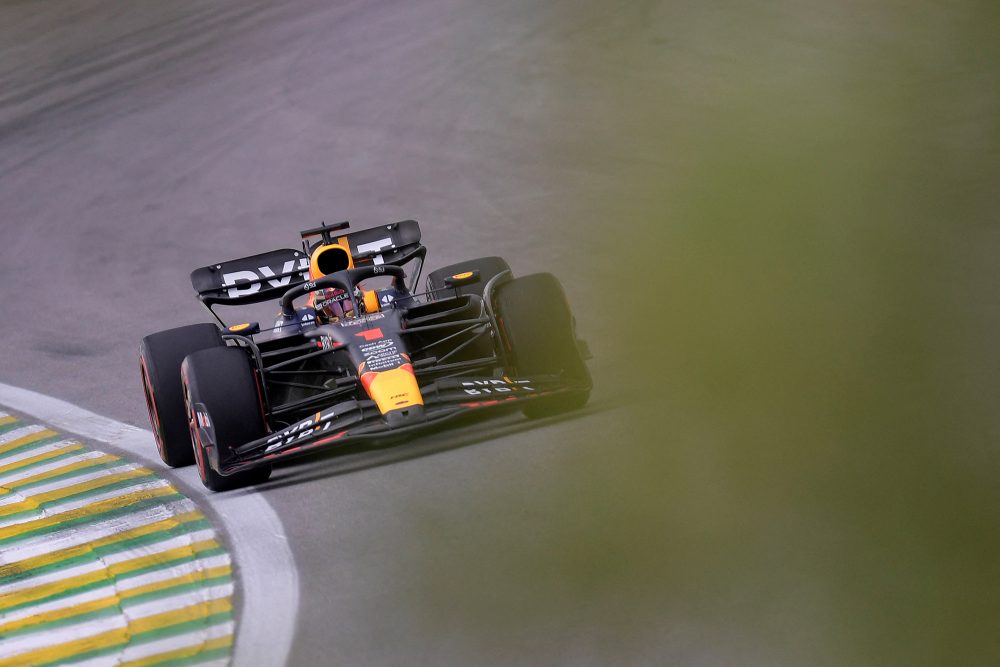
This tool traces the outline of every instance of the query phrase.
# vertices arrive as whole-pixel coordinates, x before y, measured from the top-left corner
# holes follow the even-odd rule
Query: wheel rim
[[[185,377],[182,382],[182,390],[187,414],[189,430],[194,454],[199,475],[204,483],[207,479],[207,476],[203,452],[197,425],[197,418],[191,401],[187,382]]]
[[[145,398],[154,437],[154,440],[162,459],[166,460],[166,451],[163,439],[162,428],[155,402],[153,391],[144,359],[140,358],[140,366]]]

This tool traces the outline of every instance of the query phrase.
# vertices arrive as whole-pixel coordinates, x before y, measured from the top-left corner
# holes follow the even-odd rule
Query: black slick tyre
[[[143,338],[139,350],[141,378],[152,429],[159,454],[164,463],[171,467],[185,466],[194,462],[181,384],[181,363],[187,355],[200,350],[225,346],[219,330],[213,323],[190,325],[154,333]]]
[[[479,271],[480,277],[478,282],[457,287],[457,291],[459,295],[473,294],[482,297],[487,283],[495,276],[511,269],[508,264],[502,257],[490,256],[464,261],[438,269],[430,273],[427,278],[427,285],[428,291],[439,290],[445,288],[444,280],[451,276],[470,271]],[[451,292],[445,293],[450,296]]]
[[[222,491],[264,482],[270,477],[271,469],[270,465],[224,476],[212,467],[208,448],[215,448],[217,461],[225,461],[231,458],[235,447],[267,435],[257,381],[246,352],[234,346],[200,351],[188,356],[182,364],[182,376],[190,436],[200,477],[204,485],[212,491]]]
[[[530,418],[544,417],[580,408],[589,400],[591,379],[576,340],[574,320],[561,285],[551,273],[539,273],[513,279],[500,285],[495,294],[495,311],[509,364],[518,376],[547,375],[561,375],[566,382],[579,388],[571,392],[535,398],[526,401],[523,411]]]

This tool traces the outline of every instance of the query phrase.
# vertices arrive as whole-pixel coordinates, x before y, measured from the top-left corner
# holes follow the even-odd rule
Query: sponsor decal
[[[380,328],[376,328],[372,329],[366,330],[353,334],[357,337],[361,337],[370,342],[376,340],[381,339],[385,336]]]
[[[308,258],[300,258],[296,260],[290,260],[284,263],[280,272],[277,272],[268,266],[258,267],[257,271],[249,270],[236,271],[223,274],[223,287],[227,289],[228,298],[236,298],[259,292],[262,282],[266,282],[272,289],[289,285],[296,265],[300,271],[297,275],[304,280],[308,278],[309,264]],[[239,283],[248,283],[243,287],[239,287]],[[281,277],[275,277],[281,274],[288,274]]]
[[[357,245],[358,254],[363,254],[371,252],[377,252],[387,248],[395,247],[390,236],[386,238],[380,239],[375,241]],[[382,265],[384,262],[381,252],[373,257],[373,263],[376,265]]]
[[[333,337],[327,336],[320,336],[317,342],[317,346],[319,349],[330,350],[335,349],[341,345],[332,338]]]
[[[375,313],[367,314],[359,318],[352,319],[343,321],[338,324],[342,327],[350,327],[363,325],[375,320],[379,320],[385,318],[385,313]]]
[[[347,293],[342,291],[341,293],[329,298],[323,300],[314,304],[314,310],[320,310],[326,307],[342,301],[348,300],[349,297]]]
[[[530,386],[530,380],[516,380],[504,378],[505,379],[497,379],[466,381],[462,382],[463,389],[466,394],[475,396],[480,395],[488,395],[509,393],[517,391],[533,392],[537,390]]]
[[[366,338],[369,342],[360,345],[360,350],[364,358],[367,369],[371,372],[379,372],[399,367],[405,363],[394,339],[381,337],[381,331],[377,329],[366,333],[378,332],[378,337]]]
[[[334,408],[325,413],[319,412],[312,418],[305,420],[273,435],[268,439],[265,454],[277,449],[289,445],[299,440],[308,438],[315,434],[323,433],[331,429],[333,421],[338,416]]]

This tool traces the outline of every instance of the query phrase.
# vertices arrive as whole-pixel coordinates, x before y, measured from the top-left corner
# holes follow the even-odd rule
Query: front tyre
[[[539,273],[513,279],[498,286],[495,298],[495,312],[509,363],[518,376],[547,375],[561,375],[567,383],[578,387],[575,391],[530,400],[526,402],[522,412],[530,418],[544,417],[583,407],[589,399],[591,383],[589,372],[580,353],[575,334],[575,323],[560,283],[551,273]]]
[[[224,347],[205,350],[189,355],[182,364],[182,378],[190,439],[201,480],[206,487],[213,491],[222,491],[265,482],[271,474],[270,465],[226,476],[221,475],[211,466],[209,449],[214,447],[216,459],[221,462],[231,458],[236,447],[266,435],[262,404],[255,375],[247,355],[241,348]]]
[[[152,429],[159,454],[164,463],[171,467],[185,466],[194,462],[194,455],[191,447],[181,383],[181,363],[187,355],[200,350],[225,346],[217,326],[205,323],[180,327],[152,334],[143,338],[139,350],[141,378]]]

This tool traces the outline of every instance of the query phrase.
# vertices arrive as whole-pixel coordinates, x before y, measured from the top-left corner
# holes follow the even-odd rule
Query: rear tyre
[[[480,280],[476,283],[460,286],[456,288],[459,295],[473,294],[482,297],[484,293],[484,289],[489,280],[503,272],[511,270],[508,264],[502,257],[491,256],[464,261],[438,269],[430,273],[427,278],[427,285],[428,291],[437,290],[445,288],[444,280],[451,276],[470,271],[480,271]]]
[[[578,391],[528,400],[523,409],[524,414],[530,418],[544,417],[580,408],[589,400],[591,381],[589,372],[580,353],[576,339],[574,320],[559,281],[550,273],[540,273],[517,278],[499,285],[495,299],[495,311],[507,356],[517,375],[562,375],[566,382],[581,386]]]
[[[176,328],[152,334],[143,338],[139,350],[141,378],[153,433],[160,457],[170,467],[186,466],[194,462],[181,384],[181,363],[187,355],[200,350],[225,346],[218,328],[213,324],[205,323]]]
[[[257,382],[247,354],[241,348],[224,347],[192,353],[183,361],[182,375],[188,427],[199,474],[204,485],[212,491],[222,491],[262,483],[271,475],[271,466],[267,466],[227,476],[220,475],[210,464],[209,448],[216,448],[218,462],[232,458],[235,447],[263,437],[266,432]],[[199,422],[199,412],[207,416],[208,428],[204,428],[204,419]]]

